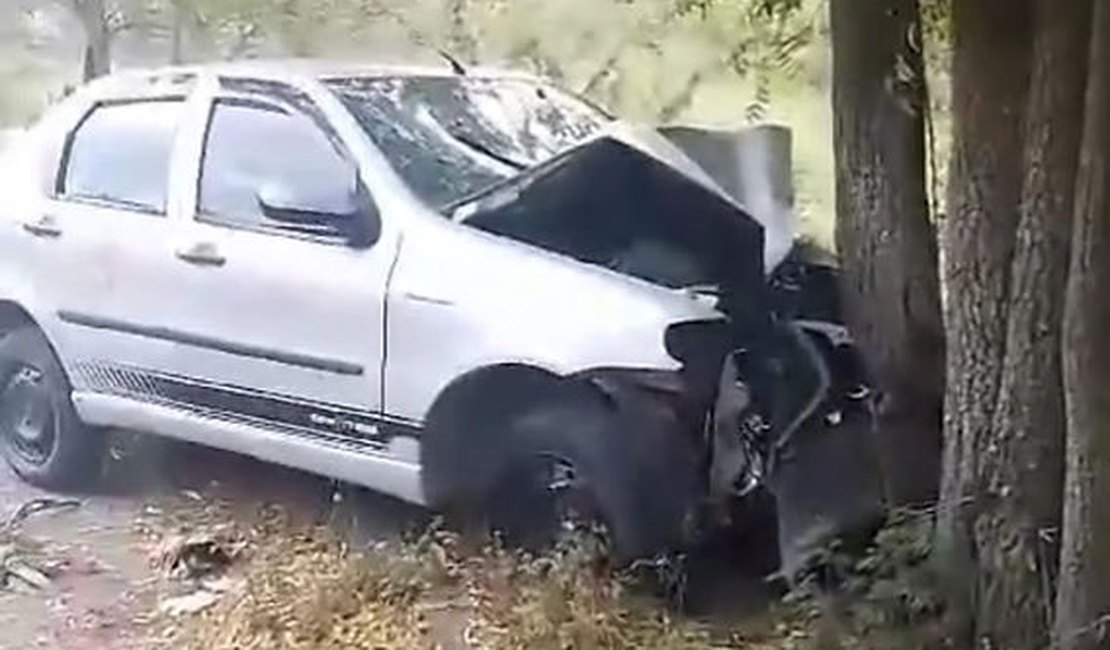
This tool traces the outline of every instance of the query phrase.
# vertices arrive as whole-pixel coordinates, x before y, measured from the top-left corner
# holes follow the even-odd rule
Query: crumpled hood
[[[709,286],[729,289],[734,295],[757,295],[764,283],[763,228],[697,166],[660,135],[630,127],[616,127],[610,133],[593,138],[563,154],[526,171],[451,211],[453,220],[670,288]]]
[[[618,142],[657,161],[732,206],[740,218],[757,222],[763,229],[762,263],[767,274],[781,264],[794,245],[795,233],[791,196],[783,198],[775,183],[783,165],[789,175],[790,131],[779,127],[759,127],[738,132],[718,132],[682,127],[669,127],[662,130],[614,119],[569,150],[522,172],[522,176],[533,174],[559,161],[589,156],[593,150],[607,142]],[[786,161],[777,160],[785,155]]]
[[[692,179],[727,200],[734,202],[733,197],[729,196],[713,179],[710,175],[680,148],[654,128],[636,125],[617,120],[607,124],[603,131],[582,145],[588,147],[588,142],[611,138],[626,144],[650,155]],[[737,209],[743,209],[738,204]]]
[[[660,134],[673,143],[698,165],[731,197],[748,213],[763,225],[765,233],[765,262],[769,273],[783,262],[796,243],[797,228],[794,207],[795,196],[793,180],[792,153],[793,142],[791,130],[782,126],[766,124],[737,130],[719,130],[680,126],[660,127]]]

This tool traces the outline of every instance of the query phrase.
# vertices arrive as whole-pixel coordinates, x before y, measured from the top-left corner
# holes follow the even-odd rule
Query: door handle
[[[404,292],[404,298],[415,302],[419,302],[441,306],[452,306],[456,303],[452,300],[419,293],[409,292]]]
[[[46,215],[35,221],[24,222],[22,225],[23,230],[37,237],[50,238],[56,238],[61,236],[63,231],[57,223],[54,217]]]
[[[223,266],[227,259],[220,254],[215,244],[208,242],[198,242],[176,251],[176,256],[183,261],[192,264],[200,266]]]

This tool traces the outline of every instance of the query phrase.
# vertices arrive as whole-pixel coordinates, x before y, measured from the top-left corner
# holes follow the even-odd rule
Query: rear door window
[[[170,163],[175,136],[183,113],[184,102],[179,100],[157,100],[106,104],[99,105],[90,112],[75,131],[69,147],[59,194],[62,198],[96,203],[118,208],[154,214],[165,214],[168,195]]]

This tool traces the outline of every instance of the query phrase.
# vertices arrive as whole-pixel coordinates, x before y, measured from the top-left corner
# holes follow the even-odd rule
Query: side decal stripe
[[[229,419],[281,429],[286,432],[360,446],[384,447],[396,436],[418,437],[420,428],[419,423],[351,407],[309,401],[248,388],[179,377],[105,363],[77,363],[74,369],[73,383],[79,389],[165,404],[188,409],[205,416]]]

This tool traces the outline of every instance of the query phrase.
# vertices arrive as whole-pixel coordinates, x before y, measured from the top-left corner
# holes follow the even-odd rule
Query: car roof
[[[450,77],[459,75],[446,60],[441,66],[385,63],[352,63],[313,59],[267,59],[171,66],[155,68],[131,68],[115,72],[93,82],[89,88],[96,95],[124,94],[157,85],[180,83],[196,77],[215,76],[247,76],[265,80],[280,81],[315,80],[320,81],[358,77],[420,76]],[[512,79],[540,81],[538,77],[523,72],[480,67],[466,69],[466,77],[485,79]]]

